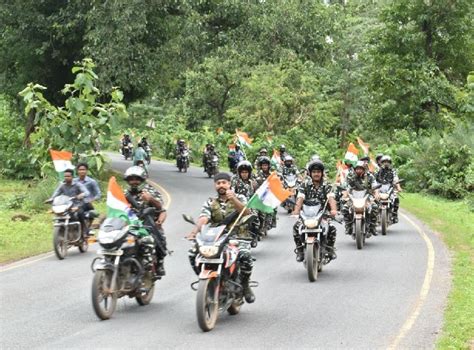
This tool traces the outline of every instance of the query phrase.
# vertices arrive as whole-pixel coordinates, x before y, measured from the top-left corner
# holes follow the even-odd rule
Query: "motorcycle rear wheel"
[[[362,222],[360,219],[356,219],[355,228],[355,232],[357,249],[362,249],[364,245],[364,234],[362,231]]]
[[[109,270],[97,270],[94,275],[92,286],[92,300],[93,308],[96,314],[100,319],[105,320],[109,319],[115,311],[117,300],[117,295],[114,293],[108,293],[104,292],[104,289],[110,289],[112,282],[112,278],[113,272]]]
[[[381,212],[381,231],[382,235],[386,235],[387,234],[388,220],[388,214],[386,209],[384,207]]]
[[[319,245],[317,244],[311,243],[306,245],[305,257],[306,263],[307,272],[309,281],[312,282],[316,281],[318,276],[318,265],[319,249]]]
[[[65,234],[64,227],[62,226],[56,226],[55,228],[54,226],[53,237],[53,243],[55,254],[59,260],[63,260],[67,255],[67,243],[65,238]]]
[[[214,300],[218,300],[218,295],[215,294],[218,293],[218,287],[217,285],[218,281],[214,278],[210,279],[200,280],[199,282],[197,294],[196,307],[197,316],[199,327],[205,332],[212,330],[215,326],[218,316],[218,302]]]
[[[146,293],[142,293],[136,296],[136,300],[139,305],[144,306],[150,304],[150,303],[152,300],[153,299],[155,286],[153,285]]]

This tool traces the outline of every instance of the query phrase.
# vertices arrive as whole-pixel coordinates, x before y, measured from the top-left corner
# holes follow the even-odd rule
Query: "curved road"
[[[426,238],[402,215],[399,224],[390,227],[388,235],[371,238],[362,251],[358,251],[353,240],[343,234],[343,227],[338,227],[337,250],[338,258],[326,266],[315,283],[309,283],[302,264],[295,261],[291,231],[294,220],[283,212],[279,213],[278,227],[253,251],[256,260],[253,278],[261,284],[255,291],[257,301],[252,305],[245,304],[238,316],[221,315],[215,329],[207,334],[200,331],[195,316],[195,293],[189,286],[196,278],[189,265],[187,257],[188,242],[182,238],[192,227],[181,219],[181,213],[188,213],[196,217],[203,202],[214,193],[212,181],[199,169],[191,168],[187,174],[179,174],[173,164],[152,161],[150,178],[162,186],[170,196],[169,216],[165,225],[170,249],[175,253],[166,259],[167,276],[158,283],[153,303],[142,308],[132,299],[121,298],[112,320],[99,321],[93,312],[90,299],[91,272],[89,266],[95,256],[93,247],[84,255],[72,249],[65,260],[59,261],[49,254],[2,267],[0,271],[1,300],[0,347],[4,349],[25,348],[185,348],[189,349],[230,348],[358,348],[363,349],[410,348],[433,348],[442,320],[442,314],[449,286],[449,256],[437,237],[421,226]],[[112,155],[114,167],[122,171],[131,164]]]

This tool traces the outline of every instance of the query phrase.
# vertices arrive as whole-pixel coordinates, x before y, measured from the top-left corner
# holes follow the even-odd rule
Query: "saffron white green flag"
[[[266,213],[273,213],[274,209],[276,208],[292,194],[292,192],[288,190],[284,189],[283,185],[280,180],[278,176],[274,171],[267,179],[258,189],[255,194],[251,197],[247,205],[248,208],[256,209]]]
[[[50,153],[52,158],[55,170],[58,172],[60,178],[63,179],[64,177],[64,171],[68,169],[74,169],[74,168],[71,161],[73,156],[71,152],[65,151],[59,151],[50,149]]]
[[[125,196],[125,195],[120,186],[117,182],[115,177],[111,177],[109,181],[107,195],[107,199],[106,203],[107,207],[107,217],[113,217],[120,218],[128,222],[133,220],[137,220],[136,216],[133,212],[130,205]]]
[[[350,163],[354,166],[355,166],[358,160],[358,152],[359,152],[355,145],[352,143],[350,143],[347,151],[344,157],[344,162],[346,163]]]

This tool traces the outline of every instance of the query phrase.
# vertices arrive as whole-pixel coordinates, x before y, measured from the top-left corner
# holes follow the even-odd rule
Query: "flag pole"
[[[229,231],[230,233],[234,229],[238,222],[240,220],[247,208],[247,203],[240,212],[238,216],[232,225]],[[255,195],[255,194],[250,198],[252,199]]]

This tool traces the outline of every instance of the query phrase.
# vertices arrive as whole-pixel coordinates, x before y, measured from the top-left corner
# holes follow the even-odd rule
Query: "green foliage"
[[[68,150],[74,154],[75,160],[82,160],[87,159],[96,170],[100,171],[103,167],[104,161],[99,149],[104,140],[109,137],[116,117],[123,117],[127,114],[125,106],[122,102],[123,94],[119,89],[112,90],[109,103],[99,103],[100,92],[94,85],[98,77],[93,71],[94,65],[91,59],[84,59],[80,65],[73,68],[72,72],[77,76],[72,84],[66,84],[62,92],[67,97],[64,106],[58,107],[49,102],[43,95],[42,91],[46,88],[38,84],[30,83],[20,94],[26,103],[25,114],[35,113],[35,122],[36,128],[32,138],[33,144],[30,157],[32,163],[38,162],[42,168],[48,167],[51,163],[48,152],[49,149]]]

